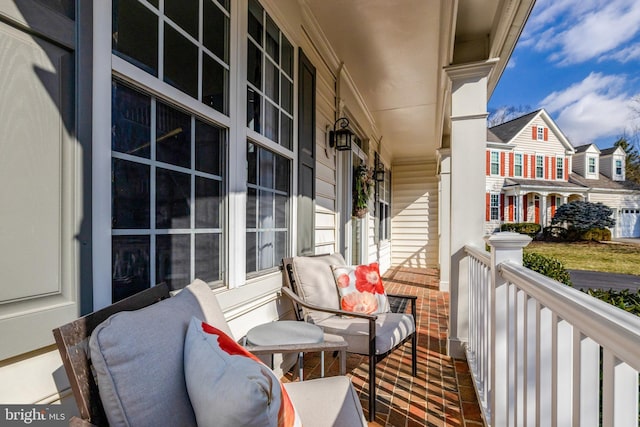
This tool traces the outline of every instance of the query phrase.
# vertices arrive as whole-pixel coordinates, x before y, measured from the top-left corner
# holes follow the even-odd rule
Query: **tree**
[[[515,106],[503,106],[492,110],[487,120],[487,126],[490,128],[501,124],[524,115],[532,111],[532,108],[528,105],[525,106],[521,105],[517,107]]]
[[[627,180],[640,184],[640,154],[634,144],[630,142],[626,136],[621,136],[614,144],[615,147],[621,147],[626,153],[625,175]]]
[[[599,203],[595,203],[584,201],[574,201],[563,205],[558,208],[552,220],[552,225],[561,225],[566,224],[569,230],[575,230],[579,232],[583,232],[591,229],[598,228],[603,229],[615,226],[615,220],[612,216],[613,212],[609,207]]]

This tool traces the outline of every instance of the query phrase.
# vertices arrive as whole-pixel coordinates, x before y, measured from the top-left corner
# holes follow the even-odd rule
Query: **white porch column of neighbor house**
[[[540,218],[541,224],[539,225],[544,228],[547,224],[547,204],[548,194],[543,192],[540,196]]]
[[[516,211],[515,222],[524,222],[523,219],[523,209],[524,197],[522,194],[518,194],[520,195],[517,195],[517,207]]]
[[[468,244],[483,247],[485,200],[485,166],[487,102],[487,87],[488,77],[497,60],[483,61],[444,68],[452,83],[451,96],[451,151],[449,239],[450,269],[450,308],[448,354],[454,357],[464,357],[463,345],[468,339],[469,308],[468,301],[468,261],[465,256],[464,246]]]

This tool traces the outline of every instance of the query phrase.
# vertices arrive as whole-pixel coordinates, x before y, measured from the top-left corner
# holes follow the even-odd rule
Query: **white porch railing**
[[[640,318],[565,285],[522,267],[522,248],[530,242],[529,237],[513,233],[498,233],[487,240],[492,253],[472,247],[465,248],[469,263],[469,334],[467,346],[467,356],[474,379],[480,405],[487,424],[495,427],[512,426],[632,426],[637,427],[639,418]]]

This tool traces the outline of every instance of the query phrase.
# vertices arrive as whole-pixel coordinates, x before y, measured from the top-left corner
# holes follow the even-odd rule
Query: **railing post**
[[[516,398],[515,394],[516,366],[515,354],[516,350],[516,341],[509,338],[515,336],[515,316],[509,314],[513,312],[512,304],[517,303],[516,298],[510,298],[508,283],[498,274],[497,266],[504,261],[511,261],[521,265],[523,248],[531,242],[531,238],[525,235],[509,232],[500,232],[489,237],[485,240],[491,248],[491,286],[490,290],[491,332],[490,393],[490,413],[492,426],[512,426],[516,424]]]

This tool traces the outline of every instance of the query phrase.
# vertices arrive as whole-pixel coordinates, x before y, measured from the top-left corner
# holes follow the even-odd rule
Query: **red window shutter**
[[[491,217],[490,214],[490,206],[491,200],[490,193],[486,193],[486,221],[490,221]]]
[[[528,178],[528,159],[529,157],[526,153],[524,156],[524,160],[523,169],[524,167],[523,176],[524,178]]]
[[[499,215],[500,221],[504,221],[504,194],[500,194],[499,197],[499,203],[500,211]]]
[[[491,168],[490,151],[487,151],[486,154],[486,175],[489,176],[490,174]]]
[[[545,174],[545,179],[550,179],[550,172],[549,161],[549,157],[545,156],[544,158]]]
[[[544,128],[544,141],[548,141],[548,128]]]
[[[500,174],[501,176],[505,176],[505,154],[506,153],[502,152],[500,154]]]
[[[525,195],[523,197],[523,218],[522,222],[528,222],[528,197],[529,196]]]
[[[514,175],[514,153],[509,153],[509,177],[513,177]]]
[[[536,157],[537,156],[533,155],[529,158],[531,158],[531,166],[530,171],[532,179],[537,177],[536,172]]]
[[[569,163],[569,159],[567,158],[565,158],[564,161],[565,167],[564,165],[564,170],[565,180],[569,181],[568,180],[569,172],[568,168]]]
[[[555,180],[556,178],[557,180],[557,168],[556,159],[557,158],[553,157],[551,159],[551,179]]]
[[[538,127],[534,126],[532,128],[532,138],[533,140],[537,140],[537,128]]]

